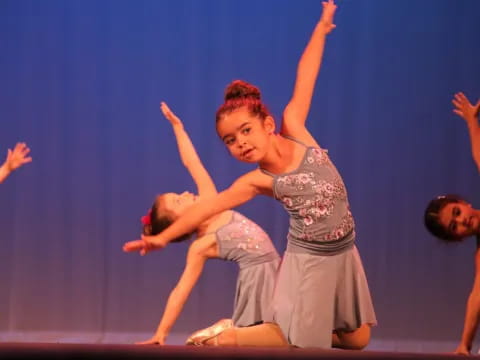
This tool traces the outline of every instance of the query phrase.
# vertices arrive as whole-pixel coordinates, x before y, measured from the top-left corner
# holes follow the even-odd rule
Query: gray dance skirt
[[[235,326],[242,327],[252,325],[256,323],[265,321],[267,316],[271,315],[271,307],[275,284],[276,277],[280,262],[280,257],[271,261],[249,266],[241,269],[237,278],[236,291],[232,319]]]
[[[298,248],[288,248],[284,255],[278,275],[272,306],[272,321],[278,324],[285,336],[292,345],[303,347],[313,347],[330,348],[332,340],[332,330],[352,331],[364,324],[376,325],[376,318],[363,266],[357,248],[353,246],[347,250],[337,255],[325,256],[308,253]]]

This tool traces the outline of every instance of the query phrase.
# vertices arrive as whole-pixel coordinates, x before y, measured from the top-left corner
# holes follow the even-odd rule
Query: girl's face
[[[263,159],[267,152],[270,142],[270,136],[275,129],[273,118],[268,116],[263,122],[260,118],[251,115],[246,107],[242,107],[229,114],[223,116],[217,123],[217,132],[223,142],[233,157],[243,162],[252,163],[257,163]]]
[[[439,222],[448,232],[457,238],[463,238],[474,235],[480,234],[480,222],[479,213],[472,208],[470,204],[463,202],[453,202],[444,206],[444,207],[439,214]]]
[[[172,193],[168,193],[161,195],[157,196],[157,206],[160,213],[165,213],[170,215],[174,220],[182,215],[185,211],[188,208],[192,205],[197,201],[197,196],[189,192],[183,192],[182,194]]]

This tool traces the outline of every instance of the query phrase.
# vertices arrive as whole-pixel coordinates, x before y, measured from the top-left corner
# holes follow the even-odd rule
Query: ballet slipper
[[[213,338],[214,346],[218,346],[217,336],[227,329],[231,328],[233,327],[233,323],[232,319],[222,319],[217,322],[211,326],[201,330],[195,332],[187,339],[185,344],[188,345],[203,346],[209,340]]]

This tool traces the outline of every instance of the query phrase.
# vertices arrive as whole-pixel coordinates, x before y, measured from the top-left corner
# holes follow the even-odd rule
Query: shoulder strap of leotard
[[[281,134],[281,136],[285,138],[293,141],[305,147],[309,147],[308,146],[299,140],[295,138],[288,135],[285,135]],[[276,175],[262,168],[259,168],[260,170],[261,171],[267,175],[274,177]]]
[[[281,134],[281,136],[285,138],[293,141],[305,147],[309,147],[306,144],[299,140],[291,136],[287,135],[285,135]]]

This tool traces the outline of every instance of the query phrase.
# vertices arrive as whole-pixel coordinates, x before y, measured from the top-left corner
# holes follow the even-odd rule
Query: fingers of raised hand
[[[30,162],[31,160],[31,158],[26,158],[27,156],[30,152],[30,148],[24,143],[17,143],[11,153],[16,157],[21,158],[25,158],[24,161],[25,162]]]
[[[168,106],[163,102],[161,102],[161,104],[160,108],[165,117],[169,118],[168,117]]]
[[[161,105],[161,109],[165,117],[172,123],[179,123],[180,121],[178,117],[173,113],[167,105],[166,103],[162,102]]]
[[[454,94],[454,99],[459,102],[463,103],[468,102],[468,100],[465,95],[461,92]]]
[[[326,14],[332,16],[335,11],[337,7],[333,0],[328,0],[330,1],[326,1],[322,2],[323,11],[328,13]]]
[[[458,115],[462,117],[463,117],[463,112],[461,110],[455,109],[454,108],[453,112]]]
[[[456,98],[455,97],[452,101],[452,104],[457,108],[461,108],[462,106],[462,102]]]

